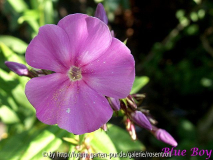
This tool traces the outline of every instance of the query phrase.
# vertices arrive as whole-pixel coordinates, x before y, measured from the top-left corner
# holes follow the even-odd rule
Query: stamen
[[[71,81],[76,81],[82,79],[81,70],[80,68],[73,66],[72,66],[68,72],[68,75]]]

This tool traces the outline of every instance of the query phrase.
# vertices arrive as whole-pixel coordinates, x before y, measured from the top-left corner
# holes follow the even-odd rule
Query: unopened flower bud
[[[105,131],[107,131],[107,124],[104,124],[101,128]]]
[[[174,138],[165,130],[163,129],[157,129],[154,134],[157,139],[172,146],[176,146],[175,147],[178,145]]]
[[[145,94],[132,94],[131,96],[135,98],[137,100],[142,100],[146,97]]]
[[[120,110],[120,103],[119,99],[108,97],[108,100],[110,105],[113,109],[113,110],[117,111]]]
[[[100,2],[97,6],[95,14],[95,17],[99,18],[101,20],[106,24],[108,24],[108,19],[104,8],[102,4]]]
[[[152,130],[152,126],[148,119],[147,118],[143,113],[139,111],[136,111],[131,113],[131,117],[132,121],[138,125],[139,126],[149,130]]]
[[[125,123],[126,127],[127,130],[130,135],[132,140],[136,140],[137,137],[134,125],[130,120],[131,119],[126,119]]]
[[[126,99],[127,102],[131,108],[136,109],[137,109],[137,106],[134,100],[131,96],[130,94]]]
[[[115,37],[114,31],[112,29],[111,32],[112,37]]]
[[[20,76],[29,76],[29,72],[28,68],[24,65],[16,62],[5,61],[5,65],[11,70],[15,73],[19,75]]]

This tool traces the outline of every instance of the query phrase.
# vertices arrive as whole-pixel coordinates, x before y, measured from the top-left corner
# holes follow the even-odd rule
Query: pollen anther
[[[68,75],[71,81],[76,81],[82,79],[81,70],[80,68],[73,66],[72,66],[68,72]]]

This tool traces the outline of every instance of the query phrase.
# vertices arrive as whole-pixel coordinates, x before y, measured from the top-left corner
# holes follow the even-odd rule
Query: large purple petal
[[[38,34],[30,43],[26,51],[26,60],[29,65],[35,68],[50,70],[58,72],[63,72],[67,70],[69,68],[70,64],[70,50],[69,48],[70,44],[69,39],[67,34],[63,29],[56,25],[49,24],[44,26],[43,26],[39,29],[39,33]]]
[[[62,105],[58,115],[58,126],[69,131],[75,134],[82,134],[94,131],[101,127],[103,125],[108,122],[112,115],[113,111],[109,105],[107,99],[103,96],[99,94],[88,86],[82,81],[77,81],[73,83],[72,82],[72,86],[70,86],[66,94],[64,103]]]
[[[69,15],[65,17],[61,20],[59,21],[58,25],[66,31],[69,37],[72,56],[72,63],[76,66],[82,66],[89,63],[95,59],[99,57],[107,50],[111,43],[112,39],[112,37],[109,29],[107,25],[99,19],[94,17],[90,17],[86,15],[82,14],[72,14],[74,15]]]
[[[44,76],[31,79],[26,85],[26,88],[25,92],[27,97],[29,101],[34,107],[36,110],[36,114],[38,119],[44,123],[52,125],[57,123],[57,117],[58,111],[62,107],[60,107],[65,95],[66,91],[71,83],[67,76],[67,75],[59,73],[55,73],[53,74]]]
[[[79,51],[80,48],[82,44],[84,44],[85,39],[88,37],[88,34],[86,21],[85,19],[89,16],[85,14],[76,13],[78,14],[71,14],[65,17],[58,22],[58,26],[64,29],[68,35],[69,36],[70,50],[72,54],[71,55],[72,64],[76,63],[75,62],[76,55],[78,55]]]
[[[58,124],[62,128],[66,130],[75,134],[81,134],[94,131],[101,127],[104,124],[111,118],[113,112],[106,98],[90,88],[82,81],[71,82],[68,78],[66,74],[56,73],[50,75],[34,78],[29,81],[26,86],[26,93],[27,97],[31,104],[35,107],[36,111],[37,118],[44,123],[52,125],[53,124]]]
[[[91,88],[93,88],[101,94],[109,97],[118,98],[125,98],[129,94],[135,77],[135,73],[134,64],[135,64],[133,56],[130,54],[130,50],[121,42],[115,38],[114,37],[111,45],[105,53],[100,57],[82,68],[82,70],[83,80],[86,81]]]

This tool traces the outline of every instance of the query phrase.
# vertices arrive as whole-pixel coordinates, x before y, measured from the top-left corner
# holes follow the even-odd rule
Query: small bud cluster
[[[122,110],[120,111],[124,113],[124,122],[127,130],[133,140],[137,140],[135,139],[137,138],[135,129],[134,124],[138,125],[140,127],[144,128],[149,131],[159,140],[172,146],[177,146],[177,142],[175,140],[166,130],[162,129],[156,127],[157,121],[153,118],[148,110],[136,107],[140,105],[145,97],[145,95],[143,94],[133,94],[128,96],[124,99],[118,100],[120,99],[111,98],[107,97],[108,100],[110,105],[114,111],[117,111]]]

